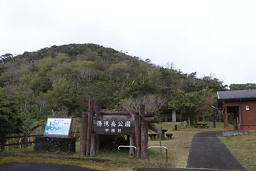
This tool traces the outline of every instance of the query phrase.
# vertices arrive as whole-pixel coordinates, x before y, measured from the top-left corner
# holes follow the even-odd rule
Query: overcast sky
[[[0,56],[6,53],[21,54],[25,51],[33,51],[54,45],[60,45],[74,43],[93,43],[113,48],[144,59],[150,58],[152,63],[163,66],[173,63],[175,69],[180,69],[185,73],[197,72],[199,77],[211,75],[221,80],[226,84],[237,83],[256,83],[256,1],[236,0],[159,0],[152,1],[148,0],[89,0],[0,0]]]

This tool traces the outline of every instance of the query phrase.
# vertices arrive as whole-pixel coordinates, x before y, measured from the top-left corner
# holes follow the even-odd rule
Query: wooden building
[[[233,90],[231,91],[219,91],[217,92],[218,100],[218,106],[223,112],[224,124],[224,128],[226,132],[230,129],[228,125],[228,123],[233,124],[235,130],[256,130],[256,90]]]

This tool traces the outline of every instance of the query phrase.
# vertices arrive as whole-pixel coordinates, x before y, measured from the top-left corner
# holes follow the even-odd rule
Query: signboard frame
[[[131,116],[129,115],[114,115],[109,114],[105,115],[101,115],[100,117],[94,117],[93,120],[93,131],[95,134],[102,135],[130,135],[135,134],[135,123]]]
[[[73,121],[72,118],[47,118],[47,121],[45,127],[43,136],[46,137],[55,137],[66,138],[70,137],[71,134],[72,122]],[[64,130],[66,134],[64,134],[56,133],[56,134],[47,132],[47,131],[52,128],[49,128],[49,124],[50,124],[55,121],[49,121],[51,120],[55,120],[59,121],[64,120],[71,120],[69,121],[65,121],[69,123],[65,123],[68,124],[68,131],[66,131]],[[54,132],[53,130],[52,132]],[[57,132],[56,130],[55,132]]]

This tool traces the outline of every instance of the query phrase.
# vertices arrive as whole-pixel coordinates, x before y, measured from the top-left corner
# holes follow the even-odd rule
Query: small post
[[[88,155],[89,157],[90,153],[91,145],[92,129],[93,115],[93,109],[94,105],[92,100],[89,100],[88,107],[88,122],[87,135],[86,146],[87,144],[86,151],[86,155]]]
[[[131,148],[129,149],[134,148],[136,153],[137,148],[135,146],[131,146],[121,145],[119,146],[118,147],[118,157],[117,162],[120,162],[120,148]]]
[[[135,146],[134,140],[134,136],[132,133],[129,137],[130,142],[130,146]],[[134,149],[130,148],[129,153],[130,158],[133,158],[135,156],[136,158]]]
[[[166,165],[168,162],[168,156],[167,147],[166,150]]]
[[[136,114],[135,115],[135,146],[137,147],[136,152],[136,154],[135,152],[137,158],[141,157],[140,156],[141,148],[140,149],[141,145],[141,136],[140,121],[140,116]]]
[[[141,124],[140,123],[141,127],[141,149],[140,147],[141,153],[141,157],[145,158],[147,157],[148,149],[148,123],[146,119],[145,118],[145,105],[141,105],[140,108]]]
[[[159,136],[160,146],[162,146],[162,141],[161,143],[162,139],[162,127],[160,124],[157,128],[157,129]],[[160,153],[162,156],[162,148],[160,148]]]
[[[84,155],[86,154],[87,138],[87,134],[88,118],[88,114],[84,112],[82,114],[81,120],[81,124],[80,139],[80,155]]]
[[[99,148],[100,144],[100,139],[99,135],[94,135],[95,137],[95,154],[99,153],[99,152],[100,146]],[[100,113],[100,109],[96,104],[95,102],[94,106],[95,114],[96,118],[99,118],[101,114]]]
[[[176,125],[175,123],[174,130],[175,131],[179,130],[178,129],[177,123]]]
[[[93,156],[95,156],[96,150],[95,146],[96,148],[96,135],[92,133],[91,136],[91,143],[90,150],[90,154],[91,158]]]
[[[162,148],[166,150],[166,165],[168,162],[168,148],[164,146],[151,146],[149,147],[148,148],[148,149],[155,148],[163,149]],[[150,160],[149,153],[148,154],[148,164],[150,164]]]
[[[228,122],[228,117],[227,108],[224,104],[224,116],[223,114],[224,118],[224,129],[225,131],[229,131]]]

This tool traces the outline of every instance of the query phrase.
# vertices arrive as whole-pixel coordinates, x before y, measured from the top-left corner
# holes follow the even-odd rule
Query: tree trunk
[[[164,117],[165,118],[164,121],[167,122],[168,122],[168,114],[165,114]]]
[[[191,125],[190,121],[190,117],[188,117],[188,127],[192,126]]]
[[[2,138],[1,143],[1,151],[2,153],[5,149],[6,139],[4,138]]]
[[[23,142],[24,148],[27,148],[28,146],[28,137],[26,133],[25,133],[23,138]]]

